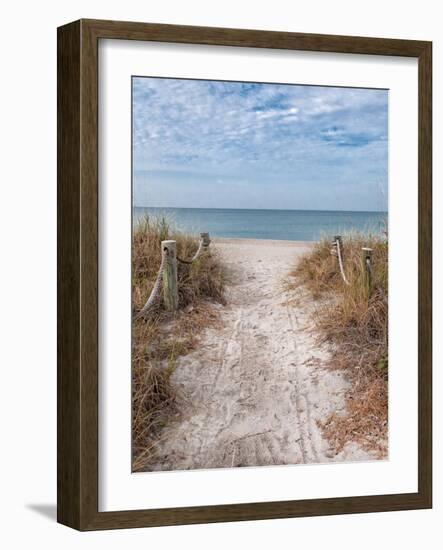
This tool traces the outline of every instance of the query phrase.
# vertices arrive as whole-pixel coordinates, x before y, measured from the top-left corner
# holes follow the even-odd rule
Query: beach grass
[[[178,405],[180,398],[170,380],[177,358],[195,349],[199,335],[205,327],[217,322],[216,310],[209,304],[216,302],[224,304],[225,269],[217,253],[210,249],[190,265],[178,264],[178,279],[179,309],[175,312],[166,312],[161,295],[143,318],[135,318],[151,293],[161,262],[161,241],[171,239],[177,241],[177,255],[182,258],[191,258],[197,250],[199,240],[197,236],[182,233],[174,228],[166,217],[145,217],[139,221],[133,230],[132,249],[132,296],[133,316],[132,349],[132,471],[146,470],[155,457],[156,445],[160,438],[162,429],[179,410]]]
[[[357,442],[364,448],[376,452],[380,458],[385,457],[387,449],[388,413],[388,240],[384,237],[354,233],[343,238],[343,259],[345,275],[349,284],[344,283],[339,267],[337,257],[331,254],[331,239],[325,239],[315,244],[312,250],[299,260],[298,264],[291,273],[292,277],[288,285],[293,290],[303,284],[317,304],[314,320],[321,340],[331,343],[332,354],[330,363],[331,367],[345,370],[351,382],[351,388],[347,395],[347,412],[343,414],[333,413],[323,424],[324,433],[337,453],[349,442]],[[369,288],[365,274],[365,268],[362,259],[362,247],[372,248],[372,280]]]

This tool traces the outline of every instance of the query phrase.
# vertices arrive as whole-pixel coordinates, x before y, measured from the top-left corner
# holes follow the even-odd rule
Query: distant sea
[[[133,222],[135,223],[145,215],[154,216],[166,216],[175,228],[191,233],[209,232],[213,237],[265,239],[315,241],[325,236],[342,235],[354,231],[375,234],[379,234],[386,229],[387,221],[387,212],[329,211],[250,209],[218,209],[133,207]]]

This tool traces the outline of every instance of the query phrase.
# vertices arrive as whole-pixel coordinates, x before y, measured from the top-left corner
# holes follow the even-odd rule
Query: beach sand
[[[327,346],[318,344],[313,331],[312,316],[315,303],[300,291],[295,305],[294,294],[284,292],[284,281],[300,256],[313,245],[307,242],[236,239],[213,239],[211,246],[221,254],[230,271],[226,306],[218,306],[221,322],[219,327],[205,329],[197,351],[178,359],[172,380],[184,397],[181,419],[168,425],[164,430],[157,450],[160,458],[152,470],[180,470],[189,469],[374,460],[374,456],[353,444],[348,444],[339,454],[335,454],[323,436],[318,424],[334,412],[339,414],[345,410],[345,394],[350,386],[343,373],[325,367],[330,352]]]

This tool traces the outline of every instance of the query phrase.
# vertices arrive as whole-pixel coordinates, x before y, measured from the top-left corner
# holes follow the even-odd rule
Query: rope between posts
[[[161,285],[163,273],[165,268],[168,255],[168,250],[165,248],[162,252],[162,258],[160,267],[153,287],[150,295],[144,306],[134,318],[135,320],[143,316],[152,306],[154,304],[159,292]]]
[[[177,261],[184,264],[192,264],[201,254],[204,248],[204,244],[203,240],[200,240],[198,249],[194,255],[190,260],[186,260],[181,258],[177,256]]]
[[[340,242],[337,238],[336,243],[337,250],[338,256],[340,269],[343,280],[344,281],[346,285],[350,285],[349,281],[348,281],[344,272],[343,263],[341,254],[340,243]]]

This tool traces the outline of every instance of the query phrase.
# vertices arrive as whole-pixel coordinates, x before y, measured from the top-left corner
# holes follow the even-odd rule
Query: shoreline
[[[283,239],[260,239],[252,238],[212,237],[210,234],[211,243],[218,244],[238,245],[265,246],[267,245],[272,246],[282,246],[301,247],[305,248],[314,246],[318,241],[289,240]]]

